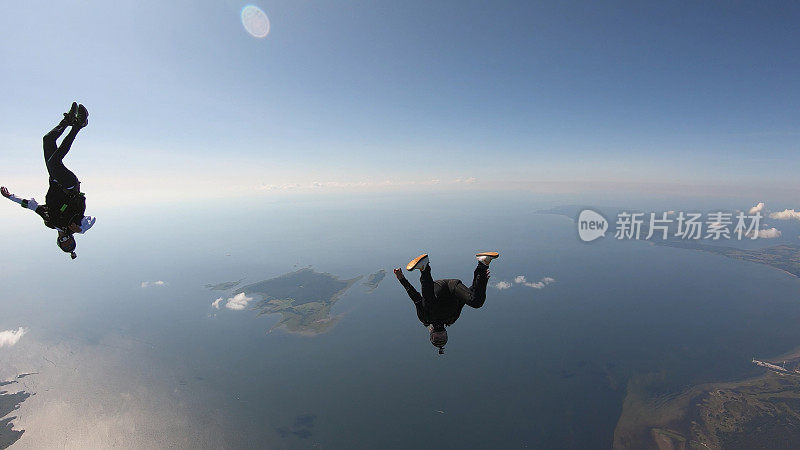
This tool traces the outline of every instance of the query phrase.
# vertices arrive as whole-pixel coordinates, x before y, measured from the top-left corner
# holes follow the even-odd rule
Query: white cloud
[[[525,276],[520,275],[515,277],[514,282],[517,284],[521,284],[525,286],[537,289],[541,289],[550,284],[556,281],[553,277],[543,277],[540,281],[532,282],[527,281]]]
[[[278,185],[268,184],[262,184],[260,187],[261,190],[272,191],[288,191],[295,190],[301,188],[301,185],[297,183],[287,183]],[[313,187],[319,183],[314,183],[308,186]]]
[[[20,326],[17,330],[8,330],[0,331],[0,348],[7,346],[12,346],[16,344],[19,340],[28,330]]]
[[[764,202],[759,202],[757,205],[749,209],[748,213],[751,215],[762,211],[763,210],[765,205]]]
[[[251,297],[247,297],[244,293],[240,293],[231,298],[228,298],[225,307],[232,310],[242,310],[247,307],[248,303],[254,299]]]
[[[212,302],[211,306],[217,309],[220,309],[220,302],[224,299],[220,297],[213,302]]]
[[[500,281],[495,284],[494,287],[499,290],[503,290],[512,287],[512,285],[510,282],[504,281]]]
[[[796,211],[793,209],[785,209],[784,211],[778,212],[774,212],[769,215],[770,218],[781,220],[786,220],[793,219],[800,220],[800,211]]]
[[[141,288],[146,288],[154,286],[166,286],[167,284],[166,282],[159,280],[157,281],[145,281],[141,283]]]
[[[758,230],[757,238],[768,239],[781,237],[782,232],[773,227],[771,228]],[[752,237],[753,233],[751,232],[747,234],[748,237]]]

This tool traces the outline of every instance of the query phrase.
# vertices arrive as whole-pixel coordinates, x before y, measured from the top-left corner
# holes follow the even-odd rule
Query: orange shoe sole
[[[428,256],[428,254],[421,254],[421,255],[412,260],[407,264],[406,269],[408,271],[414,270],[416,266],[420,261]]]

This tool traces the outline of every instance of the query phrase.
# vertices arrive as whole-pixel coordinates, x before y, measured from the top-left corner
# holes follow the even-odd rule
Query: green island
[[[273,328],[282,328],[291,333],[313,335],[324,333],[334,326],[339,317],[331,317],[331,309],[341,296],[354,284],[360,280],[362,276],[347,280],[341,280],[331,274],[317,272],[311,268],[305,268],[270,279],[245,286],[237,290],[234,295],[243,293],[247,296],[257,296],[261,298],[254,308],[262,315],[278,313],[282,318]]]
[[[383,268],[377,272],[369,275],[366,281],[362,284],[368,288],[367,292],[370,293],[374,291],[378,287],[380,283],[385,277],[387,273]]]

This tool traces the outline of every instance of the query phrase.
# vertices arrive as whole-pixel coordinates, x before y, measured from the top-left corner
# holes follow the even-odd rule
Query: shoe
[[[478,261],[487,266],[491,263],[492,260],[499,257],[499,253],[495,252],[482,252],[476,254],[476,257]]]
[[[75,124],[76,120],[76,116],[78,109],[78,104],[75,102],[73,102],[69,111],[63,114],[64,118],[62,121],[67,125],[71,125]]]
[[[407,264],[406,269],[408,271],[412,271],[416,269],[423,270],[427,267],[429,259],[427,254],[421,254],[421,255],[412,260]]]
[[[83,104],[78,105],[77,112],[75,116],[75,121],[73,125],[81,128],[88,126],[88,111]]]

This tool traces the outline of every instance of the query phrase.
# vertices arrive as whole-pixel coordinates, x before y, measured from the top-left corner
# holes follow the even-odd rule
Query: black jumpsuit
[[[489,266],[479,263],[474,272],[473,285],[468,288],[460,280],[452,279],[432,280],[430,265],[422,272],[420,276],[422,295],[404,278],[401,282],[416,307],[418,318],[425,326],[432,325],[452,325],[459,317],[465,304],[475,308],[483,307],[486,297],[486,290],[488,282],[487,270]]]
[[[68,232],[68,228],[70,224],[80,225],[84,215],[86,206],[84,196],[80,191],[80,183],[76,175],[63,165],[63,159],[67,154],[80,129],[74,125],[61,144],[57,146],[57,140],[63,133],[67,127],[66,121],[63,121],[43,137],[44,158],[49,175],[49,187],[46,197],[46,204],[37,208],[36,212],[44,219],[45,225],[51,228],[58,228]]]

